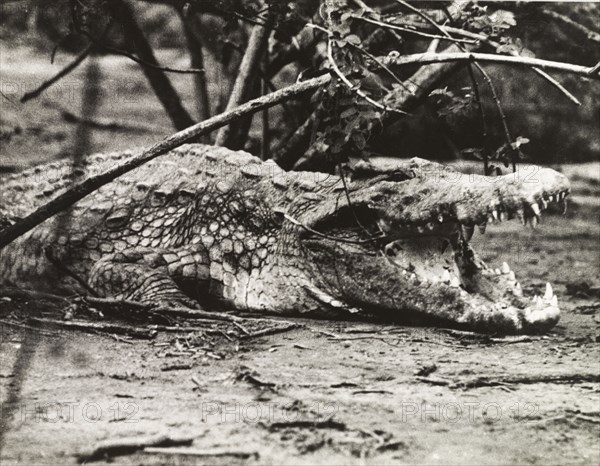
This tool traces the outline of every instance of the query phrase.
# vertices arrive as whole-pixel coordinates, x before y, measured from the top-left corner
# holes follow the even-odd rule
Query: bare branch
[[[275,92],[252,100],[236,108],[189,127],[166,138],[142,153],[104,172],[86,179],[61,194],[51,201],[41,206],[33,212],[15,223],[0,231],[0,249],[52,216],[61,211],[66,209],[87,195],[118,177],[194,138],[210,132],[246,115],[251,115],[265,108],[271,107],[300,94],[313,90],[328,83],[332,77],[327,74],[279,90]]]
[[[537,67],[546,70],[550,70],[570,73],[597,80],[600,80],[600,74],[596,73],[592,73],[593,67],[589,67],[567,63],[527,57],[518,57],[483,53],[461,52],[455,53],[425,53],[394,57],[378,57],[378,60],[389,66],[403,66],[413,64],[419,64],[424,65],[428,64],[452,62],[472,62],[477,61],[489,63],[495,63],[513,66],[526,67]]]
[[[226,109],[228,111],[238,106],[249,98],[252,91],[255,85],[261,58],[264,53],[270,31],[270,27],[265,27],[261,25],[255,25],[249,39],[247,48],[241,63],[240,68],[229,99]],[[236,130],[231,125],[222,128],[217,134],[216,145],[231,147],[234,141]]]
[[[463,43],[472,44],[476,42],[471,39],[463,39],[453,38],[441,35],[432,34],[409,28],[389,23],[376,20],[362,16],[352,15],[351,17],[354,19],[359,20],[382,27],[403,32],[408,33],[422,37]]]
[[[195,76],[194,81],[195,84],[198,112],[201,121],[210,118],[210,104],[208,92],[203,52],[203,39],[200,33],[200,26],[196,15],[192,15],[188,17],[182,14],[181,19],[186,37],[191,60],[191,65],[202,70],[202,73]],[[209,135],[205,135],[201,142],[210,143]]]
[[[106,51],[116,55],[120,55],[130,59],[135,62],[145,67],[166,72],[181,74],[196,74],[201,75],[205,73],[205,70],[201,68],[175,68],[156,64],[142,59],[133,54],[121,49],[103,44],[97,44],[98,46]]]
[[[62,78],[70,73],[86,59],[94,48],[94,44],[90,44],[70,63],[62,69],[51,78],[42,83],[39,87],[32,91],[26,93],[21,97],[20,102],[24,103],[41,95],[44,91]]]
[[[541,11],[543,15],[547,16],[559,21],[563,25],[585,37],[587,39],[600,45],[600,34],[597,32],[589,29],[583,25],[573,20],[567,16],[551,10],[545,9]]]
[[[471,38],[475,40],[478,40],[497,49],[501,46],[501,44],[492,40],[486,35],[476,33],[462,29],[444,25],[440,25],[441,28],[451,34],[460,35]],[[534,66],[533,71],[559,90],[564,95],[570,100],[577,105],[580,106],[581,102],[571,93],[555,79],[542,70]],[[508,52],[513,56],[520,56],[519,52],[515,50]],[[591,74],[595,73],[592,69]]]
[[[383,105],[371,98],[351,82],[341,71],[337,65],[333,56],[332,49],[332,40],[329,38],[327,52],[328,58],[334,72],[345,85],[353,92],[377,108],[383,111],[390,111],[399,113],[406,114],[406,112],[392,108]]]
[[[134,48],[138,58],[147,64],[153,65],[152,67],[146,66],[142,66],[142,70],[146,76],[158,98],[161,102],[176,129],[180,130],[189,126],[194,123],[192,119],[182,104],[180,98],[169,79],[161,69],[159,64],[155,57],[152,49],[142,30],[136,21],[134,13],[130,5],[125,0],[114,0],[108,4],[112,11],[113,17],[123,25],[123,32],[127,42]]]

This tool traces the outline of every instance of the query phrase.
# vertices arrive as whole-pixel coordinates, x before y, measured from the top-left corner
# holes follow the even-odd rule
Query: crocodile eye
[[[167,193],[163,191],[154,191],[151,202],[152,206],[156,207],[159,206],[163,205],[166,201],[167,195]]]
[[[118,210],[106,218],[106,224],[109,229],[115,229],[120,228],[127,224],[129,217],[129,212],[125,210]]]
[[[192,200],[193,200],[195,193],[192,191],[183,189],[179,191],[178,199],[178,203],[182,204],[186,204]]]

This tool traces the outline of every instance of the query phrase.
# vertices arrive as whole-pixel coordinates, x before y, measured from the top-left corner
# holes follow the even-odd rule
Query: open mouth
[[[469,243],[472,237],[476,225],[461,223],[451,216],[440,213],[437,222],[430,222],[424,225],[416,225],[403,228],[394,240],[385,245],[384,252],[388,261],[399,269],[403,277],[412,284],[424,287],[448,287],[458,292],[461,298],[467,305],[482,311],[512,315],[521,322],[517,324],[535,331],[544,331],[555,325],[559,318],[558,300],[550,283],[546,285],[545,293],[541,296],[524,297],[522,286],[506,261],[494,268],[480,259]],[[498,203],[490,206],[486,217],[480,218],[477,225],[481,233],[485,233],[486,225],[519,218],[525,226],[528,222],[534,228],[540,220],[541,212],[548,207],[549,203],[563,203],[569,192],[563,191],[558,193],[541,196],[535,204],[531,204],[525,209],[517,209]]]

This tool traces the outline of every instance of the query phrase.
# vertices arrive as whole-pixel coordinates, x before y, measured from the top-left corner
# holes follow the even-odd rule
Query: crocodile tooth
[[[441,277],[441,281],[445,283],[449,283],[451,279],[451,278],[450,274],[448,270],[444,270],[444,271]]]
[[[549,301],[552,297],[554,295],[552,287],[550,283],[547,283],[546,286],[545,294],[544,295],[544,299],[545,301]]]
[[[478,227],[481,234],[483,234],[485,233],[487,224],[485,223],[481,223],[483,224],[479,224]]]
[[[495,268],[494,271],[495,274],[497,275],[501,275],[502,273],[500,269],[499,268]]]
[[[546,209],[548,205],[548,204],[544,199],[540,199],[539,202],[541,206],[542,209]]]
[[[515,295],[515,296],[520,297],[524,296],[523,295],[522,289],[520,283],[519,284],[518,281],[513,290]]]
[[[567,213],[567,202],[566,197],[563,201],[563,209],[562,213],[563,215]]]
[[[501,270],[503,274],[507,274],[511,271],[509,265],[505,262],[503,262],[501,268]]]
[[[473,235],[474,231],[474,227],[472,226],[466,225],[462,225],[462,229],[463,237],[464,237],[466,241],[470,241]]]
[[[549,199],[549,202],[553,202],[555,201],[554,196],[555,195],[550,195],[548,199]]]
[[[566,196],[564,192],[560,192],[557,199],[558,201],[562,201]]]
[[[511,270],[510,272],[509,270],[509,277],[508,277],[511,281],[515,281],[516,279],[515,273]]]
[[[501,211],[500,214],[500,221],[505,221],[507,217],[506,213],[503,211]]]
[[[551,298],[550,303],[550,305],[554,307],[558,307],[558,303],[557,296],[555,295]]]
[[[438,214],[438,218],[437,216],[439,222],[442,223],[443,223],[443,221],[444,219],[442,214]]]
[[[488,216],[487,220],[490,224],[494,222],[494,220],[492,216]]]
[[[492,212],[493,219],[497,221],[499,217],[498,215],[498,211],[495,209],[493,209]]]
[[[536,203],[532,203],[531,205],[530,203],[530,207],[533,211],[536,216],[539,217],[541,216],[541,212],[539,207]]]

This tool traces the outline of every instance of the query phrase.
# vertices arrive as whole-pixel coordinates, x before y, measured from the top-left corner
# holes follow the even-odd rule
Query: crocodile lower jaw
[[[527,331],[542,332],[551,328],[558,322],[560,315],[558,299],[553,290],[551,284],[547,283],[543,296],[524,297],[522,288],[510,266],[504,261],[500,267],[490,268],[471,248],[469,243],[474,228],[457,223],[445,222],[433,231],[405,231],[403,237],[390,242],[384,248],[385,254],[390,263],[399,268],[403,277],[414,284],[425,287],[444,286],[458,290],[462,299],[471,307],[515,316],[515,328]],[[543,210],[548,206],[546,200],[538,207],[531,209],[531,215],[524,217],[518,216],[524,225],[528,223],[535,227]],[[501,215],[492,210],[488,223],[500,222],[507,218],[518,218],[514,215]],[[565,196],[562,194],[548,201],[563,202]],[[485,226],[480,226],[481,233],[485,233]]]

